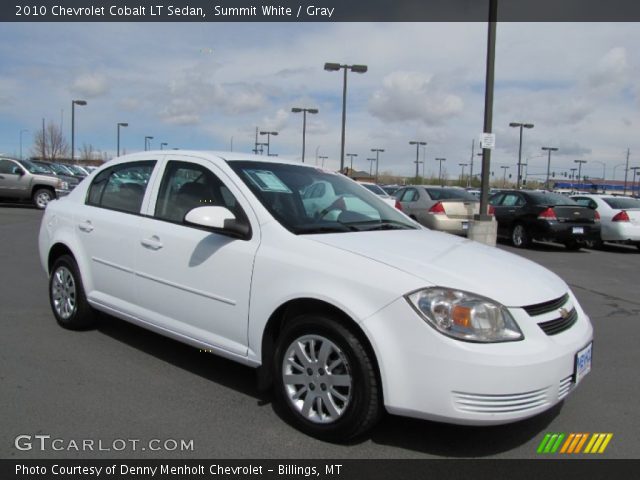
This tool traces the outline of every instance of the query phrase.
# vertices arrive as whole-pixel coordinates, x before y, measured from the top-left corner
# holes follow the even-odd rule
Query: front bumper
[[[385,406],[390,413],[451,423],[474,425],[487,425],[513,422],[536,415],[550,408],[566,397],[575,386],[573,378],[575,355],[592,340],[592,325],[571,293],[565,308],[575,308],[578,318],[570,328],[556,335],[547,335],[537,324],[558,317],[558,311],[532,318],[522,308],[510,308],[510,312],[518,323],[525,337],[523,341],[488,344],[464,342],[447,337],[436,331],[417,315],[404,298],[400,298],[362,323],[375,351],[380,369]]]
[[[69,189],[61,189],[55,188],[56,198],[60,198],[65,196],[69,194],[72,191]]]

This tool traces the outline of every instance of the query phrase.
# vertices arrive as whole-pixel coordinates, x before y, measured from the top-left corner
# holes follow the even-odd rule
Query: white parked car
[[[380,186],[375,183],[370,182],[358,181],[359,185],[360,184],[368,190],[377,195],[387,203],[392,206],[396,207],[396,198],[390,195]]]
[[[50,278],[49,291],[53,314],[61,326],[75,330],[92,326],[96,309],[175,339],[259,369],[261,386],[271,386],[293,423],[308,434],[331,440],[346,440],[371,428],[384,410],[396,414],[461,424],[486,425],[512,422],[541,413],[564,399],[591,369],[592,324],[566,283],[553,273],[521,257],[473,241],[425,229],[348,178],[314,167],[237,153],[145,151],[108,162],[62,200],[50,204],[43,217],[39,237],[41,263]],[[311,184],[329,183],[335,198],[320,211],[308,211],[301,197]]]
[[[601,227],[600,240],[594,243],[593,246],[598,247],[602,245],[602,242],[610,242],[630,244],[634,245],[640,250],[640,200],[628,197],[608,195],[588,194],[578,194],[571,197],[579,204],[596,210],[600,216]]]

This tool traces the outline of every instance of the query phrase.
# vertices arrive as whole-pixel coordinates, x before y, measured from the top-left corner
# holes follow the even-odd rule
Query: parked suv
[[[46,172],[47,170],[27,160],[20,160],[3,157],[0,160],[0,198],[23,200],[31,200],[37,208],[44,209],[51,200],[65,195],[69,193],[69,187],[68,183]]]

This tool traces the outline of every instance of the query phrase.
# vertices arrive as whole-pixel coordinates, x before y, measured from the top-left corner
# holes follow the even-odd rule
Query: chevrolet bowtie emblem
[[[560,308],[559,311],[559,313],[562,319],[567,319],[569,316],[569,311],[565,308]]]

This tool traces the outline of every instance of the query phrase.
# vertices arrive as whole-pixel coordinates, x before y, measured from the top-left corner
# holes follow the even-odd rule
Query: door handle
[[[160,249],[164,246],[163,245],[160,241],[159,237],[158,237],[154,235],[150,238],[146,239],[143,239],[140,241],[141,245],[145,247],[155,251]]]
[[[91,222],[92,221],[87,220],[82,223],[79,224],[78,227],[81,231],[88,233],[90,233],[94,228]]]

